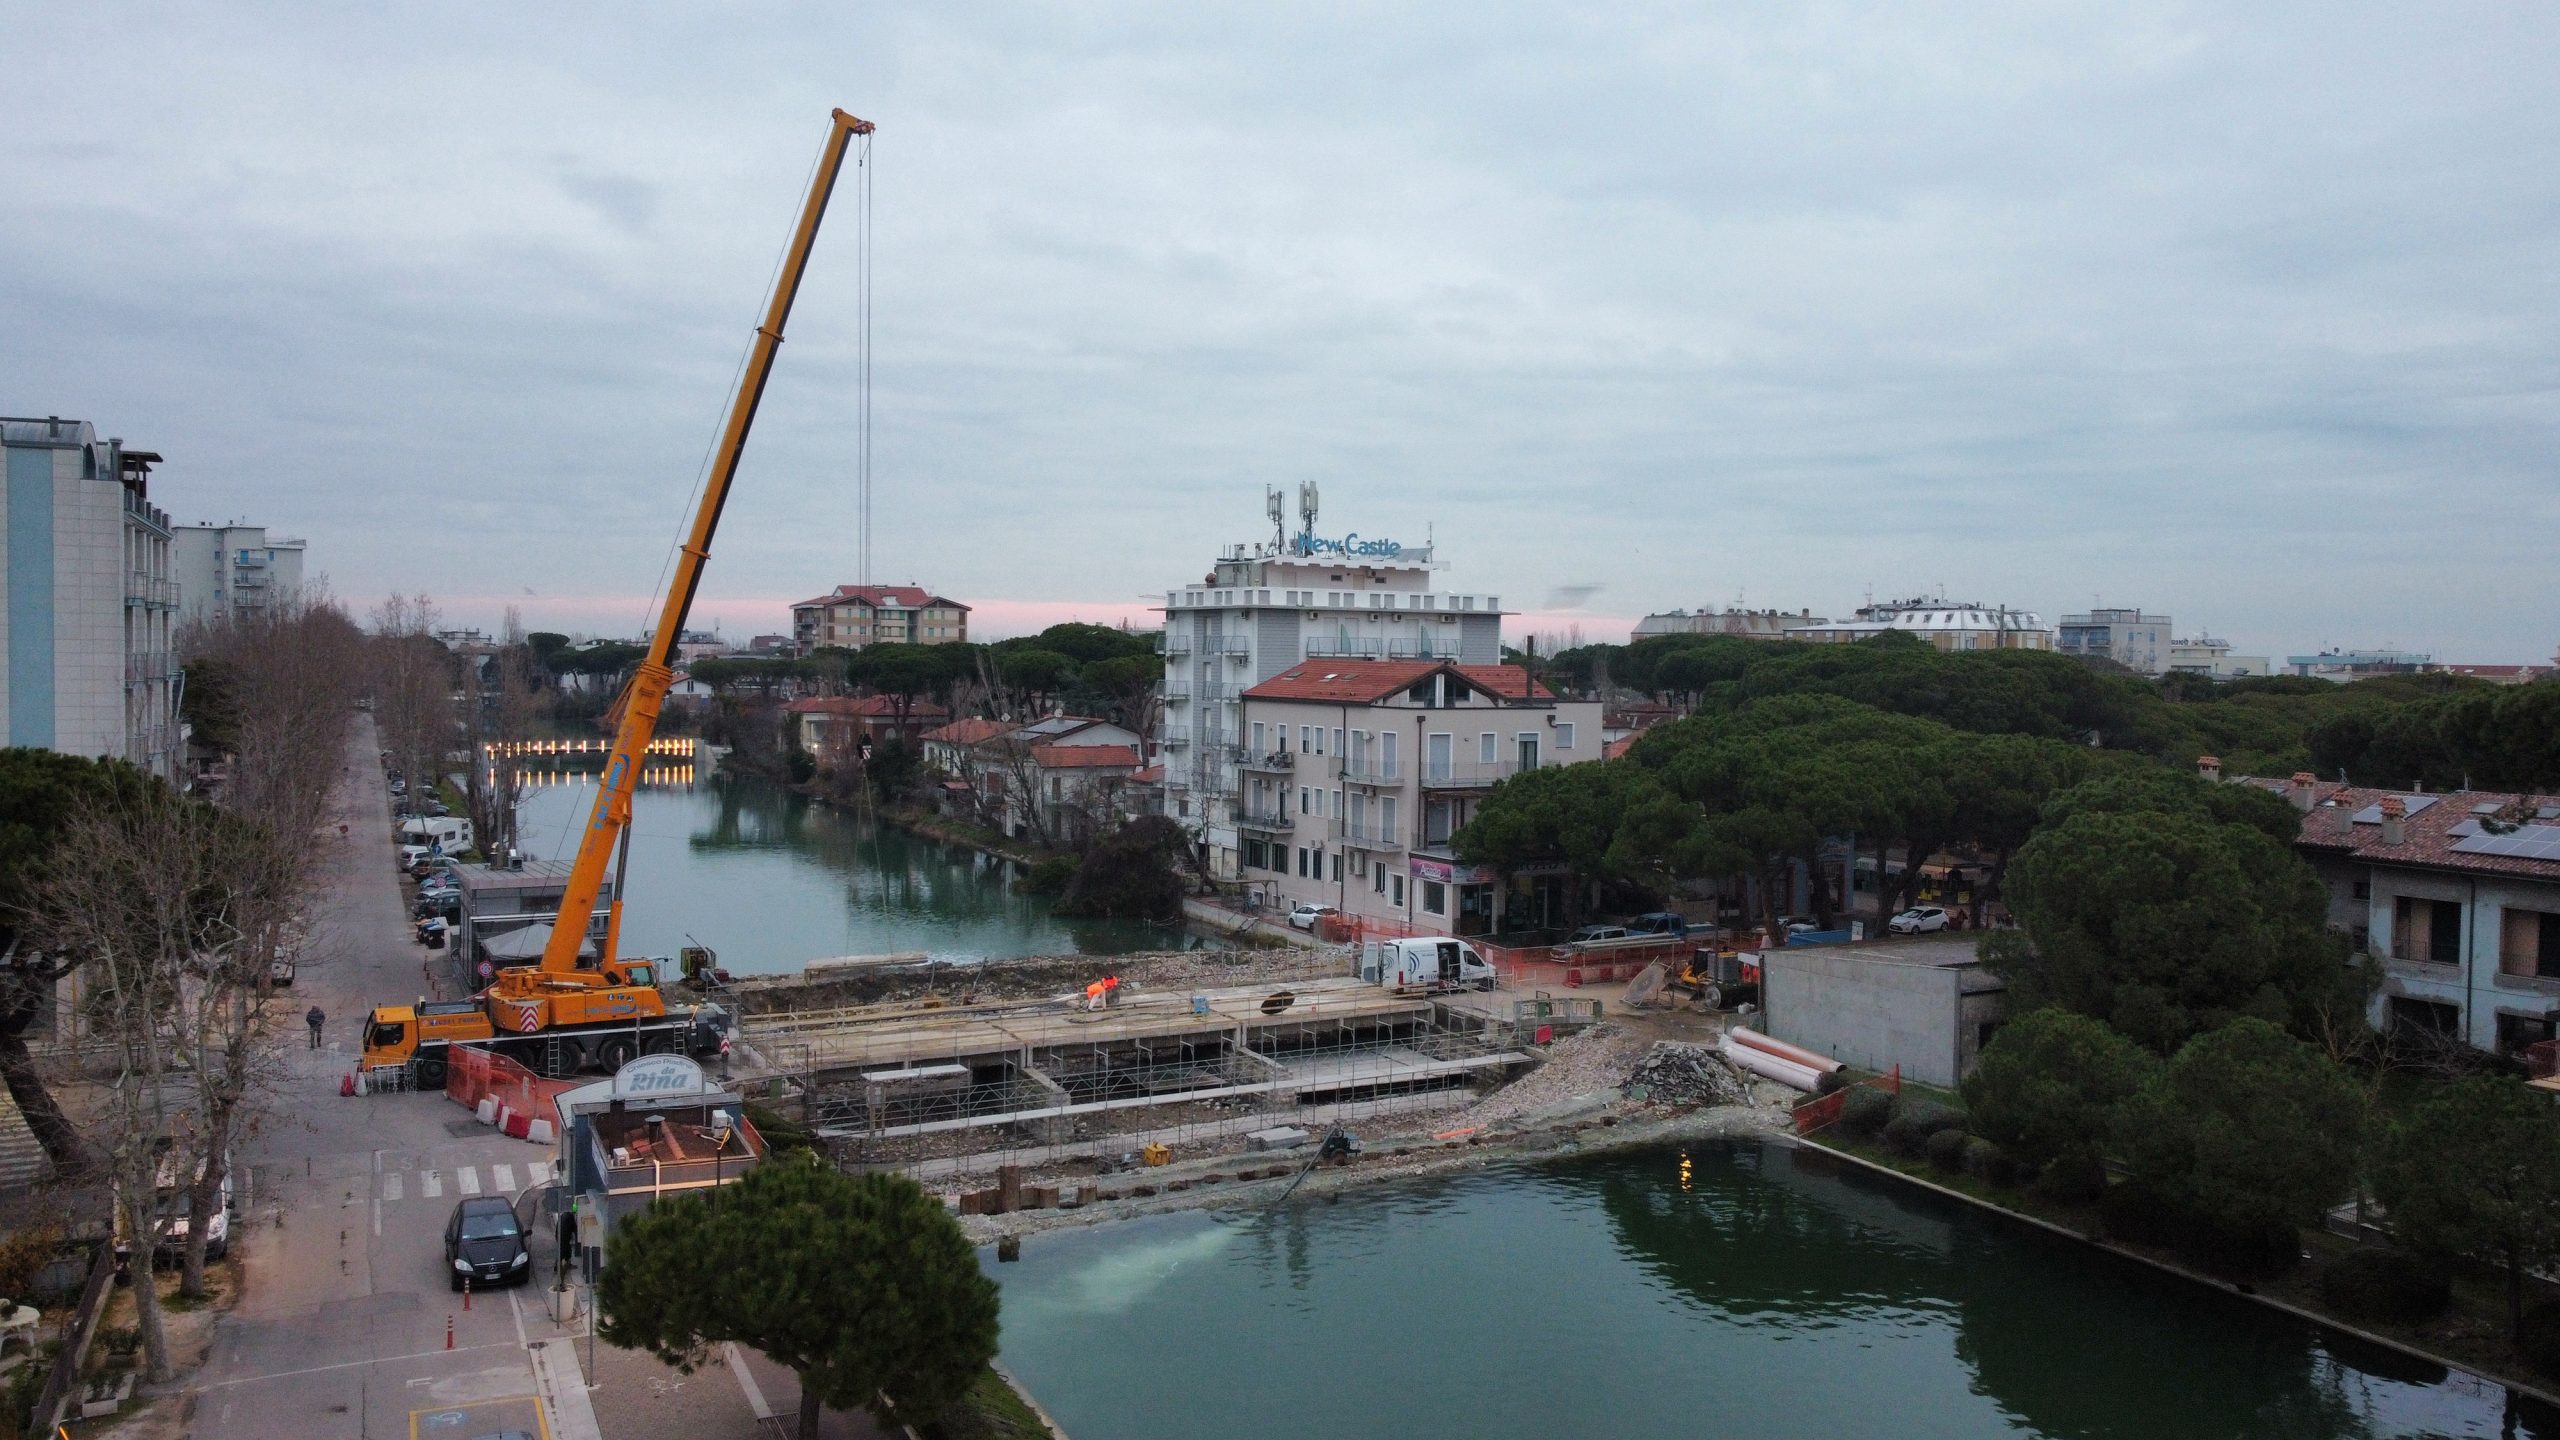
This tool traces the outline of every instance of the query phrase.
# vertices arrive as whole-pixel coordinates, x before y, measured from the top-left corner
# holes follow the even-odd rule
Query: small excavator
[[[873,134],[873,124],[837,109],[761,324],[757,330],[687,537],[682,546],[647,653],[616,703],[616,728],[594,804],[538,964],[500,969],[485,990],[471,999],[378,1006],[366,1017],[363,1062],[366,1069],[414,1064],[414,1083],[425,1089],[443,1084],[450,1045],[471,1042],[521,1060],[541,1074],[566,1075],[593,1068],[611,1072],[641,1053],[717,1053],[726,1024],[716,1009],[670,1014],[659,990],[658,961],[621,958],[618,947],[633,791],[674,675],[672,654],[692,606],[708,553],[833,187],[852,141]],[[609,861],[616,875],[604,933],[590,961],[590,925]]]

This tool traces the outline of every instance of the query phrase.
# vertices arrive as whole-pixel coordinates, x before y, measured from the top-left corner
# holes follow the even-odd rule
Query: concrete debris
[[[1751,1097],[1744,1081],[1714,1047],[1658,1040],[1635,1066],[1620,1088],[1626,1098],[1679,1106],[1748,1104]]]

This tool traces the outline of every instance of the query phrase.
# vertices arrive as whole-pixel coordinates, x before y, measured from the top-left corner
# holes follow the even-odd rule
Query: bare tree
[[[517,843],[517,814],[524,792],[520,746],[530,735],[539,716],[543,699],[539,668],[525,639],[519,610],[511,605],[506,611],[499,650],[482,665],[474,667],[466,723],[472,759],[466,770],[465,794],[476,842],[486,856],[502,856]]]
[[[450,654],[433,633],[442,616],[427,595],[405,596],[394,593],[372,612],[371,675],[378,721],[385,740],[415,799],[424,800],[444,773],[445,757],[460,736],[452,696],[455,677]]]

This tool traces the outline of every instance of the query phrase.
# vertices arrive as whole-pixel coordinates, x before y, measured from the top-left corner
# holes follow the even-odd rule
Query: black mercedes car
[[[452,1290],[462,1290],[467,1280],[479,1286],[520,1283],[529,1278],[531,1267],[526,1231],[509,1200],[495,1195],[465,1198],[457,1204],[445,1228],[445,1253]]]

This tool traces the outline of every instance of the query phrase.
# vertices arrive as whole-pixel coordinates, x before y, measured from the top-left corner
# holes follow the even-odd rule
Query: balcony
[[[1383,642],[1375,639],[1355,639],[1339,637],[1309,637],[1304,644],[1304,655],[1309,658],[1379,658],[1383,653]]]
[[[1168,706],[1179,705],[1186,705],[1192,700],[1193,696],[1189,690],[1168,690],[1163,697],[1164,701]]]
[[[1162,654],[1168,657],[1181,657],[1191,655],[1193,648],[1193,643],[1190,637],[1168,635],[1163,642]]]
[[[1409,658],[1455,660],[1460,652],[1456,640],[1412,639],[1395,639],[1387,642],[1386,651],[1389,658]]]
[[[178,602],[178,587],[175,581],[154,578],[138,573],[129,573],[125,583],[125,603],[129,606],[145,606],[155,608],[174,608]]]
[[[1245,639],[1234,637],[1212,640],[1210,647],[1212,652],[1237,660],[1249,659],[1251,652],[1251,643]]]
[[[1238,696],[1238,689],[1233,683],[1210,680],[1200,680],[1192,686],[1192,694],[1202,702],[1217,703],[1234,701]]]
[[[175,671],[170,652],[132,652],[125,657],[125,683],[129,686],[145,684],[169,678]]]
[[[1281,810],[1246,806],[1240,806],[1238,812],[1238,823],[1244,827],[1267,831],[1284,832],[1293,829],[1295,817]]]
[[[1238,762],[1241,768],[1248,770],[1278,773],[1291,773],[1294,769],[1296,756],[1294,752],[1282,750],[1258,755],[1242,750]]]
[[[1346,783],[1371,786],[1401,784],[1405,769],[1399,760],[1353,759],[1344,761],[1339,774]]]
[[[1375,822],[1361,822],[1345,821],[1337,827],[1338,836],[1346,845],[1370,851],[1391,852],[1404,850],[1404,842],[1401,833],[1394,827]]]
[[[1162,742],[1166,748],[1171,749],[1188,747],[1192,740],[1192,732],[1186,727],[1169,727],[1164,731]]]
[[[1488,788],[1519,773],[1521,767],[1517,759],[1489,762],[1424,763],[1418,777],[1422,790],[1459,790]]]
[[[2396,937],[2387,947],[2387,958],[2394,961],[2442,965],[2449,967],[2460,965],[2462,957],[2459,945],[2437,947],[2425,936],[2411,937]]]
[[[1436,856],[1455,858],[1449,836],[1454,832],[1444,829],[1435,830],[1428,827],[1417,827],[1413,835],[1412,849],[1417,852]]]

